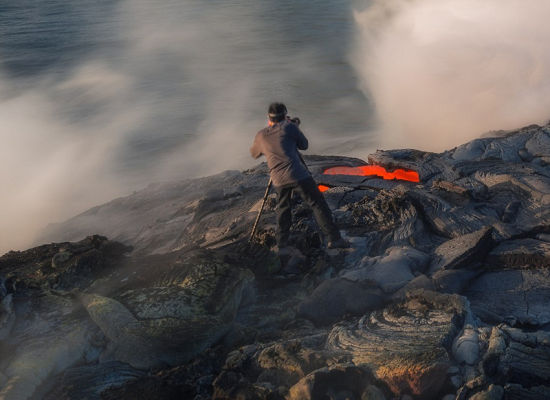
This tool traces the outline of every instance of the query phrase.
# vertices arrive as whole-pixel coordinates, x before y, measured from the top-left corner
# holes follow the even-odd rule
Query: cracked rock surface
[[[0,399],[218,399],[311,400],[420,399],[550,399],[550,126],[531,126],[478,139],[438,154],[411,149],[379,150],[367,157],[368,162],[391,169],[406,168],[419,172],[420,183],[379,179],[374,176],[323,175],[329,167],[365,165],[363,160],[338,156],[304,156],[316,181],[331,188],[324,193],[342,233],[352,246],[348,249],[328,249],[309,209],[295,197],[290,249],[275,248],[275,195],[269,195],[254,243],[247,240],[269,178],[265,163],[246,171],[227,171],[209,177],[152,185],[131,195],[98,206],[42,232],[39,246],[25,251],[10,252],[0,257]]]

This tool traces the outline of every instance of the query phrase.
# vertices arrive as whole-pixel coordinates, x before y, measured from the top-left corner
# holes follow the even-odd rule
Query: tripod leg
[[[259,222],[262,213],[272,185],[272,181],[271,178],[270,178],[265,192],[261,206],[253,226],[251,234],[249,238],[249,243],[251,243],[253,239],[256,232],[257,226]]]

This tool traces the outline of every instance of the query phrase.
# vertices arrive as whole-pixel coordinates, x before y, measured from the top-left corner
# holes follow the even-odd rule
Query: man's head
[[[269,121],[274,123],[279,122],[285,119],[287,114],[287,110],[285,105],[282,103],[271,103],[268,109],[268,115]]]

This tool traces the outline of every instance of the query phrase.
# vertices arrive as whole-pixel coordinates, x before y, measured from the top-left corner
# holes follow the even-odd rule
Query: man
[[[281,103],[272,103],[268,110],[268,126],[257,133],[250,151],[253,158],[257,159],[262,155],[266,156],[268,166],[272,181],[278,193],[277,208],[278,227],[277,242],[279,248],[286,247],[288,243],[291,221],[291,199],[293,191],[298,193],[302,199],[313,211],[316,221],[328,239],[328,248],[344,248],[350,246],[342,237],[333,220],[331,211],[297,150],[306,150],[308,146],[308,141],[298,126],[300,121],[296,118],[292,120],[287,117],[287,110],[285,105]]]

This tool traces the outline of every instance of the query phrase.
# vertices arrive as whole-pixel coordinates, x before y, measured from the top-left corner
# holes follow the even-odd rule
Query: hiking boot
[[[328,241],[327,248],[331,249],[335,249],[339,248],[343,249],[346,248],[350,248],[350,243],[344,239],[342,238],[338,238],[340,239]]]

